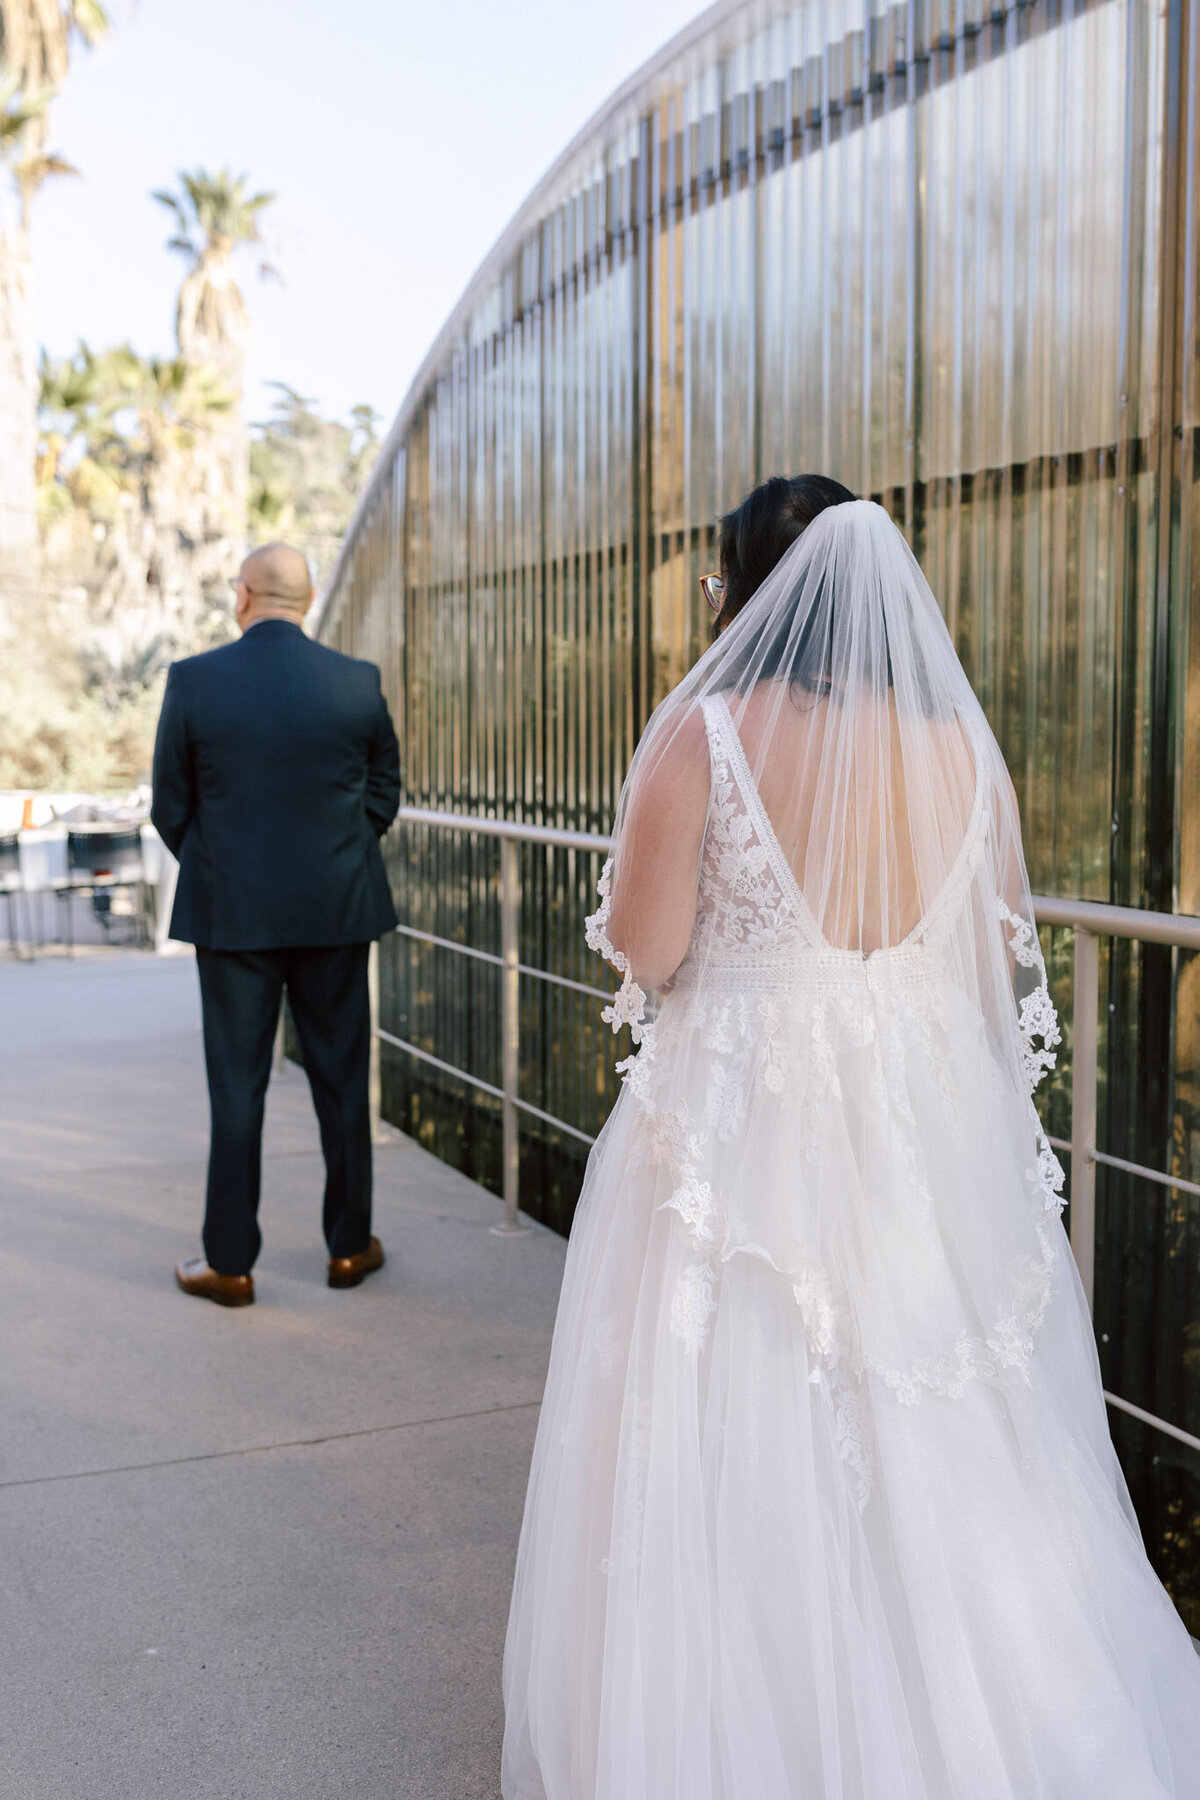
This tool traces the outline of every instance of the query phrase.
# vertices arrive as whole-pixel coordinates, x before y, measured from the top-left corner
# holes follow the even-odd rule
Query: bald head
[[[281,542],[258,547],[246,557],[240,568],[236,618],[243,630],[260,619],[270,617],[288,618],[300,623],[313,600],[313,587],[307,562],[301,551]]]

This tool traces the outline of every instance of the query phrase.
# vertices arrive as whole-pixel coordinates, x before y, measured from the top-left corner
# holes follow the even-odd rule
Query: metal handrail
[[[1099,1013],[1099,939],[1113,937],[1200,951],[1200,916],[1167,914],[1089,901],[1033,895],[1037,924],[1074,931],[1073,1045],[1070,1140],[1050,1140],[1071,1154],[1070,1241],[1090,1311],[1094,1301],[1096,1166],[1105,1166],[1199,1197],[1200,1184],[1102,1152],[1096,1144]],[[499,1088],[375,1026],[375,1037],[500,1099],[503,1107],[503,1188],[506,1222],[492,1229],[507,1236],[525,1231],[518,1214],[518,1112],[525,1112],[588,1144],[595,1142],[586,1132],[519,1098],[519,986],[522,975],[607,999],[610,995],[568,978],[522,964],[519,959],[519,878],[517,844],[527,843],[606,856],[613,849],[611,836],[403,805],[396,816],[400,822],[497,838],[500,842],[501,955],[483,951],[401,925],[400,933],[501,967],[502,1084]],[[1108,1403],[1200,1452],[1199,1438],[1105,1390]]]
[[[610,853],[613,843],[611,836],[581,832],[471,814],[450,813],[410,806],[400,806],[396,816],[398,822],[454,829],[476,835],[490,836],[513,842],[524,842],[591,852]]]
[[[1086,931],[1096,937],[1116,937],[1187,949],[1200,949],[1200,917],[1186,914],[1170,914],[1104,903],[1034,894],[1033,901],[1038,924]]]
[[[502,957],[494,953],[485,951],[399,923],[394,929],[400,935],[446,949],[495,966],[504,966]],[[612,990],[606,990],[524,964],[519,964],[519,974],[575,991],[608,1002],[614,997]]]
[[[1191,1195],[1200,1195],[1200,1185],[1101,1151],[1096,1145],[1099,1014],[1099,938],[1114,937],[1186,949],[1200,949],[1200,918],[1035,894],[1033,902],[1037,923],[1074,930],[1074,966],[1072,1023],[1071,1136],[1066,1148],[1071,1152],[1070,1205],[1070,1241],[1090,1311],[1094,1303],[1096,1167],[1106,1166]],[[1200,1438],[1104,1389],[1107,1403],[1200,1452]]]
[[[522,1235],[527,1229],[519,1218],[519,1156],[518,1113],[523,1112],[590,1146],[596,1140],[576,1126],[519,1097],[519,991],[522,975],[607,1001],[613,994],[558,974],[521,963],[519,955],[520,888],[517,846],[521,843],[576,850],[588,854],[607,854],[612,848],[612,837],[469,814],[448,813],[408,805],[399,807],[396,821],[499,839],[500,847],[501,954],[484,951],[401,924],[396,930],[402,935],[500,967],[501,975],[501,1044],[502,1084],[499,1088],[403,1039],[374,1027],[375,1038],[502,1100],[502,1187],[505,1205],[505,1223],[492,1229],[499,1235]]]

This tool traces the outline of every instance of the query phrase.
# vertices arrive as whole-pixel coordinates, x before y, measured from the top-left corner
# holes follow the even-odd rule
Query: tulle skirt
[[[703,1113],[705,1047],[676,998],[676,1042],[657,1045],[659,1089],[624,1092],[593,1153],[569,1251],[523,1526],[505,1657],[504,1800],[1200,1800],[1200,1658],[1147,1560],[1108,1431],[1090,1318],[1057,1214],[1038,1222],[1034,1257],[1055,1271],[1023,1325],[1026,1354],[936,1364],[947,1379],[899,1394],[895,1373],[824,1318],[821,1284],[870,1278],[852,1222],[825,1211],[819,1272],[753,1237],[756,1208],[769,1221],[781,1182],[788,1124],[769,1108],[740,1118],[724,1180],[745,1202],[733,1223],[698,1220],[680,1200],[679,1154],[665,1176],[653,1142]],[[986,1166],[1013,1154],[979,1126],[959,1137],[993,1191],[950,1193],[951,1168],[919,1170],[918,1188],[969,1216],[1008,1203],[1029,1171]],[[971,1295],[971,1236],[941,1234],[945,1293]],[[929,1092],[928,1108],[991,1103],[987,1082],[965,1079],[964,1096]],[[904,1109],[920,1144],[920,1072],[909,1058]],[[832,1124],[852,1106],[853,1068],[843,1068]],[[826,1174],[837,1147],[825,1142],[814,1161]],[[902,1232],[890,1240],[903,1279]],[[691,1102],[665,1111],[669,1093]]]

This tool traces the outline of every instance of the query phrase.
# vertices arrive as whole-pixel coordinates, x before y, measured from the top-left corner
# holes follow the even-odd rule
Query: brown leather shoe
[[[178,1264],[175,1270],[175,1278],[180,1289],[190,1295],[206,1298],[220,1305],[228,1307],[243,1307],[254,1303],[255,1297],[252,1275],[226,1275],[213,1270],[203,1258],[193,1258]]]
[[[385,1257],[381,1242],[377,1237],[371,1236],[367,1249],[349,1257],[328,1259],[328,1286],[332,1288],[348,1288],[359,1285],[367,1275],[378,1270],[384,1265]]]

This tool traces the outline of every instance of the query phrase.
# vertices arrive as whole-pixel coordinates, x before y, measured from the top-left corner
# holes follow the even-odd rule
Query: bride
[[[622,1094],[593,1151],[572,1236],[529,1489],[505,1655],[504,1800],[1200,1800],[1200,1661],[1147,1560],[1109,1436],[1090,1319],[1060,1219],[1062,1175],[1030,1099],[1060,1040],[1033,921],[1013,786],[919,567],[886,512],[819,478],[768,482],[722,523],[721,635],[651,720],[628,775],[589,940],[624,977],[607,1019],[633,1029]]]

